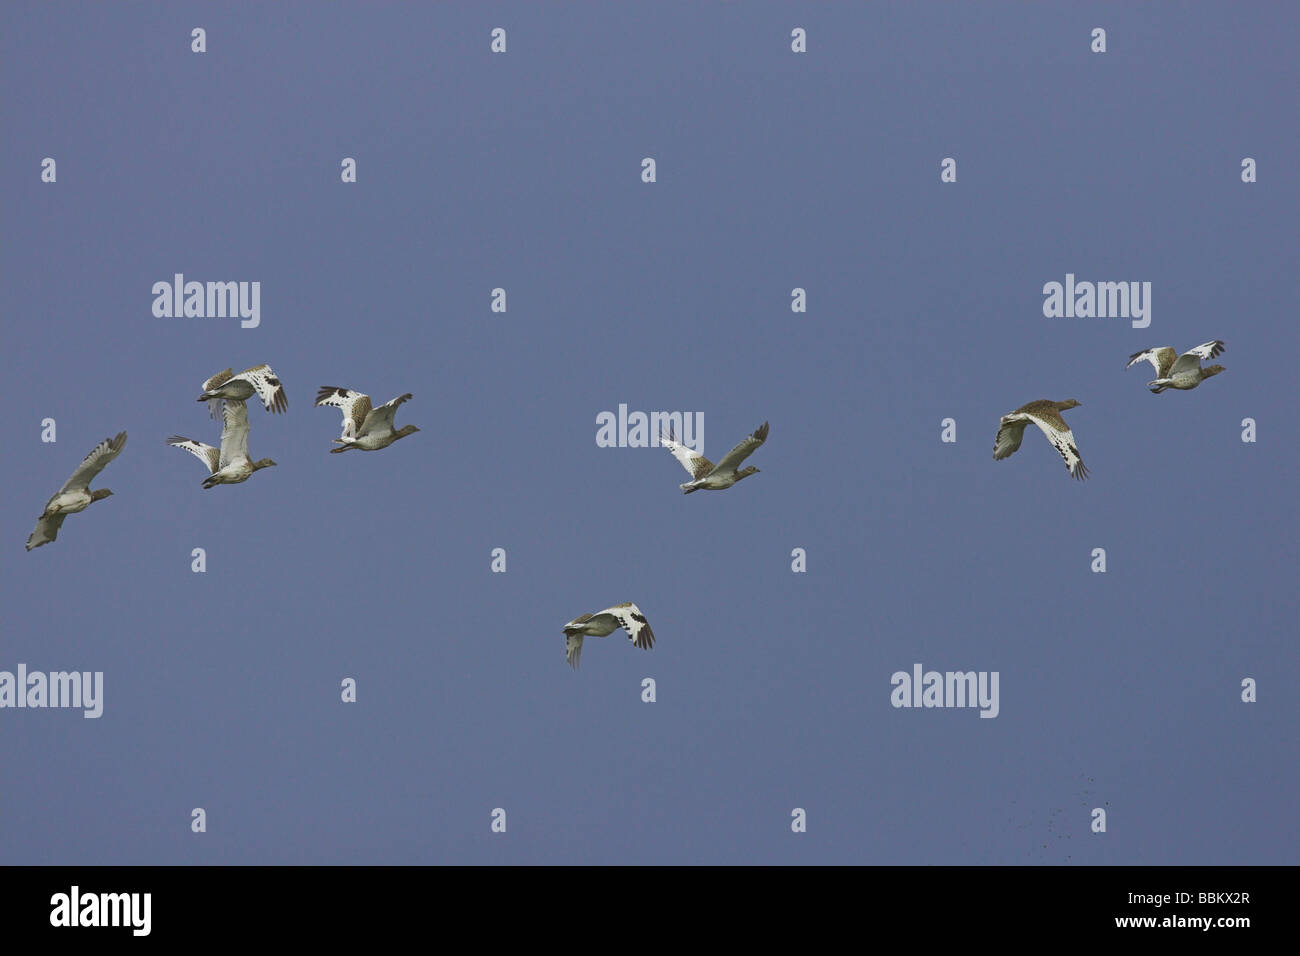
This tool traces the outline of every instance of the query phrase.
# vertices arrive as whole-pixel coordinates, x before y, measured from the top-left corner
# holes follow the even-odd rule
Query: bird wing
[[[579,633],[565,633],[566,645],[566,659],[570,666],[577,670],[579,666],[579,661],[582,649],[584,637]]]
[[[680,462],[693,479],[699,479],[714,470],[714,464],[699,453],[690,449],[677,441],[670,431],[666,436],[661,434],[659,440],[660,446],[668,449],[673,456]]]
[[[630,602],[601,611],[601,615],[607,614],[613,616],[618,623],[627,633],[634,646],[640,649],[649,649],[653,647],[655,638],[646,618],[635,604]]]
[[[741,463],[760,446],[764,443],[768,435],[769,426],[766,422],[737,445],[720,460],[714,469],[715,472],[734,472]]]
[[[1059,416],[1040,412],[1036,413],[1027,413],[1030,420],[1036,424],[1062,456],[1072,477],[1083,481],[1088,475],[1088,471],[1083,464],[1072,433]]]
[[[248,459],[248,442],[249,426],[246,402],[228,399],[225,403],[223,432],[222,433],[219,460],[219,468],[224,468],[234,461]]]
[[[214,473],[220,468],[220,449],[197,441],[180,436],[172,436],[167,439],[166,443],[190,452],[194,455],[208,468],[210,473]]]
[[[1215,340],[1210,342],[1204,343],[1194,348],[1188,350],[1187,354],[1193,354],[1204,360],[1211,360],[1226,350],[1226,346],[1222,340]]]
[[[233,368],[228,368],[225,370],[217,373],[205,381],[202,386],[202,391],[206,392],[216,388],[228,381],[234,376]]]
[[[1222,341],[1217,340],[1205,343],[1190,349],[1175,361],[1169,374],[1174,375],[1195,370],[1200,368],[1202,359],[1211,359],[1224,352],[1224,345]]]
[[[1028,424],[1028,419],[1019,417],[1004,416],[996,436],[993,456],[996,461],[1008,457],[1020,448],[1023,438],[1024,431]]]
[[[263,364],[243,371],[232,378],[246,381],[254,387],[267,410],[271,412],[283,412],[287,410],[287,396],[281,383],[269,365]]]
[[[127,434],[124,430],[111,439],[107,438],[96,446],[83,460],[74,473],[61,488],[59,494],[74,490],[85,490],[97,474],[120,453],[126,442]]]
[[[34,530],[26,542],[27,551],[56,540],[58,532],[67,516],[66,512],[47,517],[43,516],[38,520]]]
[[[327,406],[339,408],[342,412],[343,428],[341,438],[356,438],[371,409],[371,401],[368,395],[341,387],[319,387],[315,406]]]
[[[395,412],[399,406],[413,397],[411,393],[406,393],[382,405],[372,409],[365,417],[360,429],[360,434],[365,434],[378,430],[385,430],[392,431]]]
[[[1170,367],[1178,356],[1172,347],[1160,347],[1138,352],[1131,355],[1125,367],[1126,369],[1143,360],[1149,361],[1155,369],[1158,378],[1167,377]]]
[[[233,377],[233,367],[228,367],[227,369],[217,373],[205,381],[200,390],[205,393],[222,385]],[[222,413],[222,401],[218,399],[209,402],[209,416],[215,420],[220,420]]]

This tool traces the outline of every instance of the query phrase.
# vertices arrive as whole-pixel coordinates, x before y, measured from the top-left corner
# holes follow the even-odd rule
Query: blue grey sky
[[[19,864],[520,863],[1232,864],[1297,862],[1296,376],[1275,360],[1296,350],[1296,8],[1292,4],[754,3],[6,4],[0,16],[3,368],[11,432],[2,465],[0,669],[103,671],[105,712],[0,709],[0,861]],[[175,432],[214,443],[219,433],[194,398],[211,373],[270,362],[289,391],[286,416],[250,404],[252,454],[280,463],[240,486],[201,490],[202,468],[163,441]],[[751,460],[762,472],[725,492],[680,493],[685,474],[664,449],[597,447],[596,416],[620,406],[703,413],[705,453],[715,457],[766,420],[771,436]],[[381,401],[412,391],[396,420],[423,430],[381,452],[328,456],[340,416],[311,404],[319,385],[351,386]],[[96,482],[116,495],[67,520],[56,543],[25,553],[36,514],[96,442],[125,428],[130,442]],[[193,281],[260,281],[262,322],[153,316],[151,286],[180,272]],[[1000,713],[891,707],[892,673],[925,669],[999,672]],[[1092,479],[1071,482],[1055,450],[1033,429],[1009,461],[990,458],[999,416],[1036,398],[1080,400],[1067,416]],[[1042,288],[1066,278],[1152,283],[1150,328],[1119,318],[1045,318]],[[1123,369],[1130,352],[1221,339],[1226,373],[1189,392],[1147,393],[1151,367]],[[659,641],[644,653],[620,636],[588,640],[578,674],[564,664],[562,624],[622,600],[640,605]],[[507,573],[490,572],[491,549],[506,548]],[[357,183],[339,181],[343,157],[356,158]],[[944,157],[957,160],[957,183],[939,182]],[[1258,681],[1258,703],[1240,701],[1242,679]],[[190,52],[192,28],[206,29],[207,53]],[[1258,162],[1258,183],[1241,182],[1242,158]],[[1092,28],[1106,29],[1107,52],[1090,53]],[[343,678],[356,678],[358,702],[340,702]],[[494,27],[507,30],[507,53],[489,51]],[[1094,807],[1107,810],[1106,833],[1089,832]],[[793,28],[807,29],[807,53],[791,52]],[[44,157],[57,160],[57,183],[40,181]]]

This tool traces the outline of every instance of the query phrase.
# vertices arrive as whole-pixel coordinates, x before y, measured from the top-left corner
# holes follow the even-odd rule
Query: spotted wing
[[[326,406],[341,409],[343,421],[342,438],[351,439],[356,438],[372,408],[369,396],[352,390],[340,387],[319,387],[315,407]]]
[[[269,365],[263,364],[244,371],[231,378],[245,381],[252,385],[269,412],[285,412],[287,408],[287,396],[282,384]]]
[[[1029,413],[1028,417],[1036,424],[1061,455],[1067,466],[1071,477],[1081,480],[1088,478],[1088,471],[1082,461],[1071,431],[1059,416],[1050,416],[1043,414]]]
[[[1210,360],[1216,357],[1226,350],[1225,343],[1221,340],[1215,340],[1210,342],[1204,343],[1190,350],[1186,354],[1193,354],[1204,360]]]
[[[634,646],[640,649],[650,649],[654,646],[655,637],[646,618],[634,603],[626,603],[608,609],[599,613],[612,615],[627,633]]]
[[[667,448],[670,452],[683,466],[693,479],[699,479],[714,470],[714,464],[699,453],[690,449],[676,440],[675,436],[671,432],[667,435],[660,435],[659,443],[661,447]]]
[[[1156,370],[1157,378],[1167,377],[1170,368],[1177,357],[1175,350],[1169,347],[1159,347],[1133,353],[1125,367],[1127,369],[1144,360],[1149,362]]]

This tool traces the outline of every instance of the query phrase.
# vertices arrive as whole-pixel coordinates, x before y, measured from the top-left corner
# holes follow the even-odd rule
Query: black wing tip
[[[642,628],[633,641],[635,647],[644,650],[649,650],[653,648],[656,639],[652,629],[645,620],[644,617],[640,617]]]

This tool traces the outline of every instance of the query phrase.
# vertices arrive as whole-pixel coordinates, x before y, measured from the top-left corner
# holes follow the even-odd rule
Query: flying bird
[[[343,422],[341,437],[332,440],[341,447],[331,449],[331,453],[340,453],[353,448],[377,451],[421,429],[411,424],[394,431],[394,415],[399,406],[413,397],[411,393],[404,394],[378,407],[372,407],[369,396],[346,388],[325,386],[319,389],[315,405],[335,407],[341,409]]]
[[[584,636],[605,637],[621,626],[626,632],[635,647],[647,650],[653,647],[655,638],[647,620],[635,604],[630,602],[621,604],[593,614],[585,614],[564,625],[563,632],[566,638],[566,659],[574,669],[578,669]]]
[[[700,489],[717,490],[729,488],[740,480],[760,471],[752,465],[737,471],[739,465],[766,441],[770,426],[766,422],[738,444],[715,465],[701,454],[690,449],[678,442],[672,433],[660,436],[660,445],[668,449],[692,477],[691,481],[679,486],[686,495]]]
[[[27,551],[56,540],[59,531],[67,515],[85,510],[90,504],[114,494],[111,490],[104,488],[89,491],[89,484],[121,451],[127,441],[127,434],[124,430],[111,439],[106,439],[97,445],[85,458],[73,474],[61,488],[48,502],[39,518],[36,526],[26,543]]]
[[[1081,405],[1077,400],[1070,399],[1063,402],[1044,400],[1033,401],[1002,417],[996,438],[993,456],[995,460],[1005,459],[1019,449],[1025,429],[1030,422],[1038,426],[1061,455],[1072,477],[1082,480],[1088,477],[1088,471],[1082,461],[1071,431],[1062,418],[1060,412]]]
[[[257,393],[268,412],[285,412],[287,408],[287,396],[282,384],[269,365],[263,364],[248,369],[236,375],[229,368],[213,376],[203,383],[202,393],[196,401],[203,402],[218,400],[210,409],[213,419],[221,418],[219,407],[221,400],[245,401]]]
[[[245,482],[255,471],[277,465],[270,457],[252,461],[248,453],[249,424],[246,404],[243,400],[225,399],[223,403],[223,426],[220,449],[182,436],[173,436],[167,439],[167,444],[186,450],[199,459],[209,470],[209,476],[202,481],[203,489],[210,489],[219,484],[235,484]]]
[[[1148,361],[1156,368],[1157,378],[1146,384],[1152,393],[1158,394],[1169,388],[1188,390],[1195,388],[1204,380],[1225,370],[1223,366],[1217,364],[1202,368],[1201,361],[1215,358],[1226,349],[1223,340],[1215,340],[1200,345],[1179,356],[1172,347],[1163,347],[1137,352],[1130,356],[1126,369],[1144,360]]]

